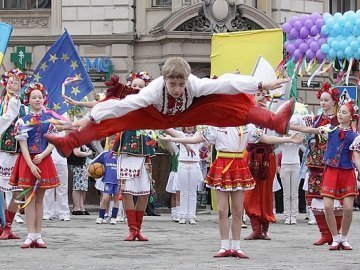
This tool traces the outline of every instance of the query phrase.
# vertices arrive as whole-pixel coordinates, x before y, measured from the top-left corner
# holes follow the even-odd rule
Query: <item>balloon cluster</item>
[[[331,14],[324,14],[323,16],[325,23],[321,30],[324,34],[328,34],[329,36],[326,43],[321,45],[321,50],[326,56],[329,61],[336,58],[341,59],[346,59],[348,60],[353,59],[360,60],[360,10],[356,11],[358,12],[350,11],[347,12],[342,15],[341,13],[336,13],[332,16]]]
[[[289,54],[293,57],[295,62],[304,57],[308,60],[312,60],[316,57],[320,62],[326,57],[324,53],[320,49],[322,45],[326,43],[326,39],[327,35],[322,33],[321,30],[325,23],[323,18],[320,14],[315,12],[310,15],[301,15],[300,17],[294,16],[286,23],[282,27],[283,31],[286,32],[288,40],[284,43],[285,48]]]
[[[340,59],[360,59],[360,9],[357,12],[349,11],[343,14],[337,13],[333,15],[326,13],[322,15],[316,12],[309,15],[301,15],[300,17],[294,16],[290,18],[289,22],[283,24],[282,29],[287,35],[287,40],[284,45],[286,50],[294,62],[304,59],[308,61],[315,59],[321,63],[325,58],[329,60]]]

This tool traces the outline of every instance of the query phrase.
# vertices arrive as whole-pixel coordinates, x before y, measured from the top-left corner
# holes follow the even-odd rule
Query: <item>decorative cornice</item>
[[[49,28],[49,17],[47,16],[45,17],[37,17],[33,18],[27,17],[0,17],[0,20],[5,23],[12,25],[15,28],[23,29],[34,28]]]
[[[73,35],[71,36],[73,40],[76,45],[93,45],[102,46],[116,44],[128,44],[130,45],[134,43],[135,38],[135,34],[122,34],[120,35]],[[27,46],[51,45],[57,40],[59,36],[12,36],[9,42],[9,45],[12,46],[20,44]]]

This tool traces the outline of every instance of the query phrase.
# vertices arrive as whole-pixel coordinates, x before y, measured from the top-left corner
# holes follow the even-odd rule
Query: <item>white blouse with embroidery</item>
[[[191,74],[186,82],[186,89],[181,97],[174,99],[167,91],[164,80],[162,76],[152,81],[149,85],[145,87],[137,94],[126,96],[123,100],[112,99],[96,104],[91,111],[91,119],[98,123],[103,120],[111,118],[116,118],[124,115],[132,111],[152,105],[159,111],[164,114],[170,115],[174,115],[182,112],[188,108],[193,102],[193,98],[213,94],[229,94],[233,95],[243,93],[254,94],[258,92],[258,85],[259,81],[253,77],[249,76],[233,74],[225,74],[216,79],[202,78],[201,79]]]
[[[350,146],[349,148],[351,151],[355,151],[360,152],[360,134],[359,137],[358,135]]]
[[[253,124],[249,124],[241,127],[212,127],[210,126],[203,131],[202,135],[205,140],[211,144],[215,145],[217,151],[232,152],[241,152],[246,149],[248,143],[255,143],[259,142],[261,135],[264,134],[264,131],[255,127]]]

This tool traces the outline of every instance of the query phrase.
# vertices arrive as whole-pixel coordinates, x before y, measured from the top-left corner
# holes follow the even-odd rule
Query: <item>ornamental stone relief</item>
[[[236,6],[234,3],[229,0],[208,0],[204,1],[203,5],[200,9],[197,16],[190,19],[177,27],[174,31],[184,31],[207,32],[228,32],[239,31],[252,30],[263,29],[260,26],[248,18],[242,17],[241,10],[240,6]]]
[[[15,28],[49,28],[49,17],[39,17],[35,18],[21,17],[0,17],[0,21],[11,25]]]

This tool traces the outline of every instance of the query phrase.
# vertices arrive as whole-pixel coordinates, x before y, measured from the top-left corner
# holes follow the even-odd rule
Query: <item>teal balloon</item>
[[[359,42],[357,40],[353,40],[352,42],[351,40],[350,46],[352,50],[356,51],[360,46]]]
[[[345,57],[345,55],[344,51],[340,50],[338,50],[336,54],[337,58],[342,59],[346,58]]]
[[[330,49],[330,48],[329,44],[324,43],[326,44],[321,45],[321,50],[324,54],[328,54]]]
[[[340,47],[343,51],[344,50],[348,47],[348,44],[346,40],[342,40],[340,43]]]
[[[331,48],[336,51],[340,49],[340,43],[336,40],[334,40],[331,44]]]
[[[344,52],[345,52],[346,58],[352,58],[353,54],[353,49],[352,51],[351,47],[347,47]]]
[[[331,48],[328,53],[329,59],[335,59],[336,57],[336,51],[335,50]]]

